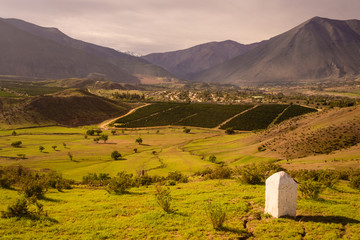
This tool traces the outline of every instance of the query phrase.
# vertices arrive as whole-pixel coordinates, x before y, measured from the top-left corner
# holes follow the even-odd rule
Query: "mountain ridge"
[[[220,79],[222,79],[221,83],[231,83],[241,85],[256,85],[270,83],[275,83],[294,82],[302,80],[316,80],[357,76],[360,72],[360,20],[336,20],[318,17],[315,17],[291,29],[268,40],[258,47],[244,54],[227,61],[211,69],[204,71],[194,80],[208,82],[216,82]]]
[[[230,40],[227,40],[219,42],[210,42],[201,44],[185,49],[162,53],[154,53],[143,56],[143,58],[154,64],[158,65],[166,69],[177,77],[185,79],[193,79],[196,75],[198,73],[204,70],[212,67],[230,59],[245,53],[261,44],[259,43],[255,43],[246,45]]]

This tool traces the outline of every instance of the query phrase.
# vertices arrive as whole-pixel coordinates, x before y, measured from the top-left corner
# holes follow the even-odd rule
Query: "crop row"
[[[221,127],[221,129],[225,129],[231,127],[236,130],[250,131],[258,129],[264,129],[268,127],[276,117],[288,107],[288,105],[268,104],[270,105],[261,105],[236,117]]]
[[[316,110],[312,108],[305,107],[297,105],[292,105],[288,108],[287,108],[285,112],[277,119],[275,123],[277,124],[281,122],[291,118],[294,117],[309,113],[314,112],[316,112]]]
[[[157,104],[153,104],[139,109],[132,114],[118,120],[117,123],[121,123],[121,127],[148,127],[153,126],[176,125],[181,125],[203,127],[216,127],[227,119],[253,106],[250,105],[227,105],[205,104],[192,104],[170,103],[159,103]]]

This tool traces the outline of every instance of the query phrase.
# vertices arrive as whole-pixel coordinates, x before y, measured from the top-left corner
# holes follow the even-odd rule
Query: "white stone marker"
[[[287,216],[296,217],[297,184],[288,174],[283,171],[276,173],[272,175],[266,180],[265,207],[265,212],[271,215],[276,218],[283,216]]]

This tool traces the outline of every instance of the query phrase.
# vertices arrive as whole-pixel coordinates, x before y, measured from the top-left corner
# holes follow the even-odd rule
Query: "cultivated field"
[[[167,103],[156,103],[142,108],[127,116],[119,119],[115,122],[115,126],[123,128],[151,127],[156,126],[165,126],[172,125],[189,126],[209,128],[213,128],[220,126],[221,129],[232,128],[236,130],[249,131],[266,128],[273,122],[279,123],[289,118],[307,113],[316,111],[315,109],[294,105],[282,105],[274,104],[254,106],[255,105],[228,105],[206,104]]]

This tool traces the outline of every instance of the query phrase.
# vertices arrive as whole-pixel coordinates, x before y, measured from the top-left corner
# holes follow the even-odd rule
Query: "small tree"
[[[215,155],[210,155],[209,157],[209,161],[213,163],[216,163],[216,159],[217,159]]]
[[[114,150],[111,154],[111,158],[114,158],[112,159],[117,160],[123,156],[119,153],[119,152],[115,150],[115,152]]]
[[[94,132],[99,136],[102,132],[103,131],[99,129],[95,129]]]
[[[54,149],[52,150],[56,151],[57,146],[55,145],[51,147]]]
[[[156,200],[159,205],[166,213],[170,213],[174,211],[171,208],[171,202],[172,200],[170,188],[164,188],[159,184],[155,186],[155,196]]]
[[[66,148],[67,144],[63,142],[63,147]]]
[[[230,135],[235,133],[234,129],[232,127],[230,128],[226,128],[225,133]]]
[[[97,144],[99,142],[100,138],[101,137],[97,137],[92,140],[95,141]]]
[[[116,133],[116,130],[112,130],[111,133],[113,135],[117,134]]]
[[[100,140],[103,140],[104,142],[105,144],[108,139],[108,135],[103,134],[100,136]]]
[[[16,141],[10,144],[12,145],[10,146],[18,148],[21,146],[22,142],[20,141]]]
[[[139,145],[142,144],[143,141],[141,137],[138,137],[135,142],[139,144]]]
[[[86,135],[88,135],[93,136],[95,132],[92,128],[91,130],[87,130]]]
[[[183,132],[186,133],[190,133],[191,129],[184,127]]]
[[[42,152],[44,151],[42,150],[46,149],[42,146],[39,146],[39,151]]]
[[[12,132],[12,136],[16,136],[17,134],[15,130]]]
[[[139,149],[135,148],[133,149],[134,153],[137,153],[139,151],[137,150]]]

